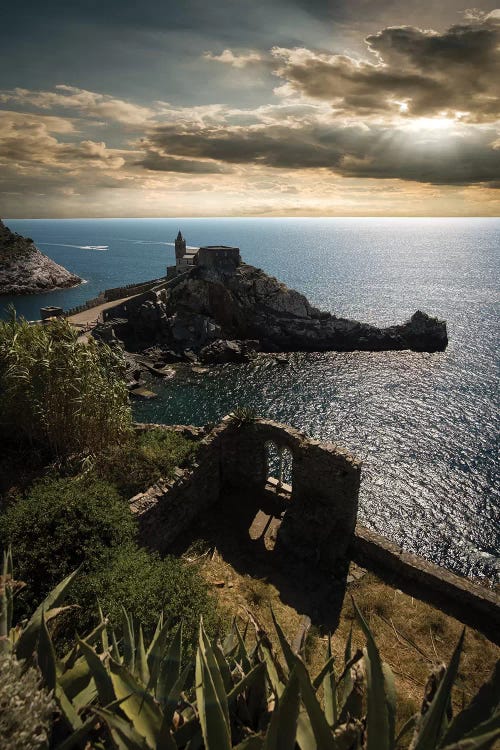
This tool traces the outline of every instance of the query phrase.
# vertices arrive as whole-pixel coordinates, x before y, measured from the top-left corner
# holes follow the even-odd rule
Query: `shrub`
[[[160,558],[156,553],[152,553],[131,544],[115,551],[106,564],[88,575],[77,578],[71,591],[71,598],[82,606],[79,616],[78,630],[82,632],[96,624],[92,619],[97,610],[96,603],[97,598],[105,615],[109,617],[113,626],[120,628],[123,617],[123,607],[142,625],[147,635],[151,636],[162,610],[173,626],[182,620],[186,645],[194,643],[200,615],[204,617],[205,625],[210,632],[214,632],[218,621],[215,601],[208,592],[207,586],[196,569],[173,557]]]
[[[196,444],[177,432],[158,429],[154,429],[132,435],[125,444],[109,449],[96,459],[96,469],[99,475],[108,481],[113,482],[126,497],[130,497],[157,482],[160,478],[167,479],[171,477],[175,467],[185,464],[194,454],[196,450]]]
[[[52,714],[55,708],[55,704],[47,690],[41,688],[41,674],[32,667],[25,669],[23,663],[8,655],[4,656],[0,655],[0,747],[4,750],[41,750],[48,747]]]
[[[7,441],[34,443],[42,446],[59,458],[96,454],[110,444],[121,441],[130,431],[131,415],[124,375],[124,359],[108,346],[91,338],[87,344],[79,342],[77,333],[64,318],[45,325],[32,325],[13,316],[9,321],[0,321],[0,437]]]
[[[84,570],[102,564],[110,549],[131,542],[135,533],[135,523],[127,504],[123,502],[115,488],[109,484],[92,478],[79,478],[47,479],[35,484],[25,496],[10,506],[0,518],[0,546],[6,548],[10,543],[16,552],[16,576],[29,584],[18,598],[27,606],[31,606],[38,601],[63,577],[83,563]]]

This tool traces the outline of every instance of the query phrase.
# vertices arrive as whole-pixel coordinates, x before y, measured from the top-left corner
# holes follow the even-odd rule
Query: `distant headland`
[[[82,279],[56,263],[41,252],[30,239],[12,232],[0,219],[0,295],[37,294],[75,286],[81,283]]]
[[[183,360],[212,364],[230,361],[244,361],[255,352],[328,351],[373,351],[410,349],[425,352],[443,351],[448,343],[446,323],[417,310],[406,323],[383,328],[339,317],[313,307],[304,296],[263,271],[241,261],[240,248],[218,245],[189,249],[180,231],[175,242],[176,266],[169,266],[165,277],[133,287],[109,290],[76,312],[70,319],[81,326],[92,320],[95,335],[110,340],[114,338],[121,340],[129,352],[141,352],[154,348],[157,360],[166,364]],[[85,315],[85,308],[92,311],[92,315]]]

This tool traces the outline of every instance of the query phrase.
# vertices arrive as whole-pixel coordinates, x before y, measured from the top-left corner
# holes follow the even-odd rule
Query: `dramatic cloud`
[[[282,95],[297,94],[327,101],[338,111],[363,115],[386,112],[403,112],[410,116],[459,115],[470,121],[496,121],[500,115],[500,14],[494,12],[455,26],[442,33],[410,27],[388,27],[366,39],[370,51],[377,57],[375,61],[360,60],[344,55],[320,53],[304,49],[274,48],[273,53],[279,63],[277,74],[286,81],[281,90]]]
[[[61,108],[73,110],[83,116],[100,118],[132,125],[144,124],[153,114],[153,109],[141,106],[106,95],[80,89],[62,84],[55,86],[56,91],[32,91],[25,89],[17,88],[11,91],[0,92],[0,102],[33,107],[48,110]]]
[[[3,88],[0,96],[0,154],[0,215],[150,215],[253,215],[446,213],[497,213],[500,166],[500,11],[485,12],[472,9],[461,16],[463,22],[439,31],[413,26],[369,26],[371,34],[357,34],[355,45],[332,46],[326,31],[310,44],[305,36],[295,47],[296,34],[276,37],[276,47],[257,47],[243,37],[238,41],[222,36],[216,44],[201,35],[193,42],[178,33],[172,41],[176,51],[189,42],[189,59],[160,69],[164,86],[160,96],[148,96],[141,91],[136,100],[129,99],[118,58],[120,88],[102,92],[66,84]],[[295,0],[294,12],[314,17],[317,31],[325,14],[324,3]],[[198,88],[186,92],[183,75],[201,75]],[[354,0],[370,18],[374,7],[368,0]],[[397,0],[386,0],[383,7],[397,15]],[[348,15],[350,5],[343,0],[337,12]],[[157,64],[156,51],[151,49],[151,65]]]
[[[484,127],[480,128],[457,124],[448,132],[444,141],[441,132],[434,130],[432,121],[427,125],[392,127],[376,124],[358,124],[324,123],[322,116],[288,126],[279,123],[248,126],[191,127],[163,126],[157,128],[150,134],[148,143],[163,152],[191,159],[206,159],[235,164],[250,164],[285,169],[326,169],[340,175],[363,177],[390,178],[440,184],[468,184],[497,181],[500,173],[500,150],[495,147],[496,130]]]
[[[86,140],[67,143],[57,139],[54,134],[73,132],[73,125],[58,118],[49,118],[26,115],[19,116],[19,113],[0,111],[0,163],[18,171],[43,168],[60,168],[67,172],[83,167],[95,169],[118,170],[124,165],[123,151],[115,149],[107,149],[105,143]]]

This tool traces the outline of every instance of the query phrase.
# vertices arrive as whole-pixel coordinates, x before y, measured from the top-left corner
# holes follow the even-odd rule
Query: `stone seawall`
[[[500,645],[500,598],[492,591],[465,578],[456,575],[447,570],[432,563],[419,556],[406,552],[380,535],[358,524],[350,548],[350,555],[355,562],[372,571],[391,584],[401,587],[406,593],[428,602],[473,628],[477,629],[498,645]]]

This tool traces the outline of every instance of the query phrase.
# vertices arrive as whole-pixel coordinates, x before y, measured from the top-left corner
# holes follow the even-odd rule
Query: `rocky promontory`
[[[251,351],[278,352],[305,351],[375,351],[408,349],[428,352],[443,351],[448,344],[446,323],[417,310],[406,323],[383,328],[338,317],[311,306],[305,296],[258,269],[245,263],[241,263],[231,271],[198,266],[137,301],[136,305],[129,304],[125,320],[119,311],[116,316],[121,318],[115,332],[129,351],[142,351],[152,346],[164,352],[166,362],[185,356],[210,364],[228,361],[243,361]]]
[[[56,263],[41,252],[35,245],[31,239],[12,232],[0,221],[0,294],[36,294],[75,286],[81,283],[82,279]]]

